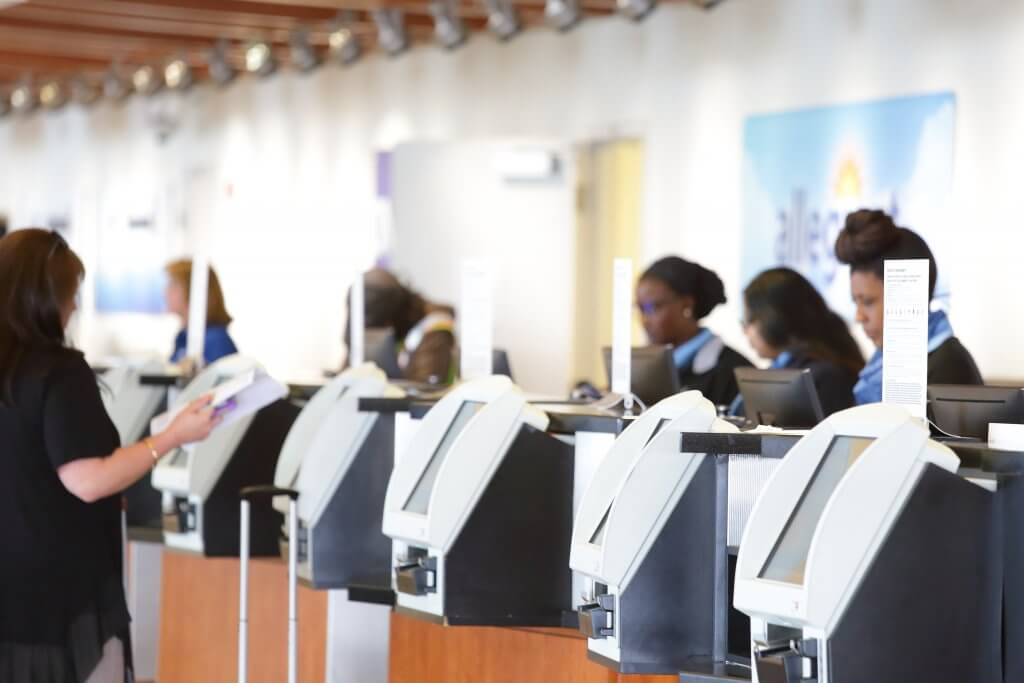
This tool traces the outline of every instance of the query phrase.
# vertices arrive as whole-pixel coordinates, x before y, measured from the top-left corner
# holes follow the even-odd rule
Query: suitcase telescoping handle
[[[242,489],[240,493],[240,566],[238,652],[238,683],[247,683],[248,677],[248,571],[250,531],[250,505],[252,501],[267,500],[280,496],[287,496],[289,500],[289,518],[288,594],[289,604],[288,627],[288,683],[297,683],[297,554],[298,540],[297,505],[298,491],[271,486],[253,486]]]

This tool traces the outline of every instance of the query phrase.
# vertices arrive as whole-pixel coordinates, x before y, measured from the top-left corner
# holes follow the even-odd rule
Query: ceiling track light
[[[33,85],[29,82],[22,82],[11,92],[9,100],[11,109],[18,114],[27,114],[33,111],[36,107],[38,103],[38,98],[37,93]]]
[[[188,89],[194,82],[194,78],[192,68],[183,57],[178,57],[170,61],[165,65],[163,73],[165,84],[169,89],[182,91]]]
[[[502,40],[508,40],[520,32],[522,25],[518,13],[510,0],[483,0],[488,16],[488,27],[495,36]]]
[[[409,47],[409,39],[404,23],[404,18],[400,9],[394,8],[379,8],[372,10],[371,15],[378,31],[378,40],[382,48],[391,56],[398,55]]]
[[[88,106],[97,102],[101,94],[100,88],[95,83],[84,76],[76,76],[70,83],[70,99],[77,104],[84,106]]]
[[[225,39],[220,39],[209,51],[206,56],[209,73],[212,80],[219,86],[225,86],[234,80],[237,75],[237,71],[230,61],[230,44]]]
[[[328,35],[328,53],[331,60],[344,65],[349,65],[358,60],[362,53],[362,46],[358,37],[353,30],[354,20],[352,12],[343,12],[336,20]]]
[[[656,0],[616,0],[616,5],[620,14],[634,21],[640,21],[650,14],[655,8],[656,4]]]
[[[563,32],[567,31],[575,26],[580,22],[582,15],[578,0],[546,0],[545,9],[545,17],[549,25],[558,30]]]
[[[271,45],[265,41],[259,41],[251,44],[246,48],[245,55],[245,60],[246,70],[250,73],[263,77],[271,75],[277,69],[277,64],[273,53],[273,49]]]
[[[43,108],[53,111],[60,108],[66,103],[67,98],[65,89],[59,81],[52,80],[43,84],[39,91],[39,101]]]
[[[102,88],[104,97],[116,101],[122,101],[128,97],[131,93],[131,87],[121,72],[121,69],[116,65],[112,65],[104,77]]]
[[[144,65],[135,70],[132,75],[132,85],[136,93],[147,96],[151,96],[160,90],[163,84],[162,74],[158,74],[157,70],[149,65]]]
[[[451,50],[460,46],[466,42],[468,34],[464,24],[459,16],[455,0],[430,0],[429,9],[434,19],[434,35],[439,44],[445,48]]]
[[[315,48],[311,43],[308,30],[304,28],[298,28],[291,32],[289,43],[290,45],[290,62],[294,67],[303,72],[308,72],[316,68],[321,63],[321,59]]]

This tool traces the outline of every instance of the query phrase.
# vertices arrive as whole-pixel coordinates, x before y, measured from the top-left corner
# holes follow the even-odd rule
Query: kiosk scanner
[[[834,414],[799,441],[781,462],[753,508],[740,545],[735,588],[735,607],[750,615],[754,680],[763,683],[868,683],[917,681],[990,683],[1000,680],[1001,572],[992,492],[957,475],[959,460],[950,449],[931,440],[926,426],[901,407],[874,403]]]
[[[103,373],[100,379],[101,391],[105,407],[118,432],[122,444],[135,443],[149,434],[149,421],[166,406],[167,390],[165,386],[142,384],[141,379],[143,375],[161,373],[164,367],[162,363],[153,362],[140,367],[125,366],[112,368]],[[126,506],[126,522],[129,527],[153,527],[159,529],[161,522],[161,493],[154,489],[149,478],[143,478],[125,490]]]
[[[391,542],[381,531],[379,524],[383,511],[384,498],[394,459],[394,418],[390,415],[358,411],[361,398],[401,398],[404,392],[389,384],[384,372],[370,362],[343,372],[319,390],[303,408],[288,434],[278,460],[274,480],[275,488],[295,490],[298,494],[297,554],[299,580],[317,589],[345,588],[354,582],[390,588]],[[274,506],[283,514],[288,515],[289,501],[283,496],[274,499]],[[286,558],[290,538],[286,537],[281,551]]]
[[[447,624],[561,626],[564,611],[570,609],[571,573],[568,566],[573,496],[573,450],[571,444],[545,433],[549,420],[547,414],[528,404],[524,395],[506,376],[490,376],[456,385],[428,411],[398,461],[388,485],[383,520],[383,532],[393,539],[393,580],[397,610]]]
[[[570,567],[592,579],[587,603],[578,608],[580,629],[587,636],[589,657],[623,673],[673,673],[683,670],[685,660],[695,657],[712,658],[715,637],[716,525],[716,458],[698,453],[680,453],[681,432],[738,432],[736,427],[716,417],[716,407],[696,390],[665,398],[633,421],[618,437],[600,465],[584,495],[573,528]]]
[[[237,556],[239,551],[239,491],[244,487],[272,483],[277,459],[286,436],[299,410],[288,401],[278,400],[253,414],[244,416],[216,428],[205,441],[186,445],[165,456],[152,471],[152,485],[163,493],[164,542],[168,547],[213,556]],[[254,360],[236,354],[221,359],[198,374],[179,395],[175,405],[182,405],[198,398],[218,385],[244,373],[260,367]],[[279,554],[278,531],[282,522],[280,513],[266,505],[252,509],[252,555],[266,556]]]

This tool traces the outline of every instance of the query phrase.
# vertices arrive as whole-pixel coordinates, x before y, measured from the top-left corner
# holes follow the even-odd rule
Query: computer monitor
[[[364,332],[364,359],[369,362],[374,362],[386,375],[390,379],[401,379],[403,375],[398,363],[398,352],[393,330],[389,328],[366,328]]]
[[[759,424],[791,429],[811,429],[823,420],[825,416],[809,369],[776,369],[736,368],[735,373],[747,418]]]
[[[947,435],[974,438],[984,440],[988,438],[988,428],[990,423],[1024,424],[1024,389],[1016,387],[953,385],[929,385],[928,390],[929,412],[932,421],[939,430]]]
[[[658,346],[634,347],[631,350],[631,390],[646,406],[652,406],[663,399],[678,393],[682,390],[678,370],[675,365],[670,345]],[[612,364],[611,357],[612,352],[610,347],[603,347],[603,356],[608,384],[611,385]]]

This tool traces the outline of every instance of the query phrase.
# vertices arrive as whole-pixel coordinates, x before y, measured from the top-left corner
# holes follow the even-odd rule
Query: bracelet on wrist
[[[150,451],[152,458],[152,467],[155,467],[159,461],[161,456],[152,439],[148,437],[143,440],[143,444],[147,446]]]

